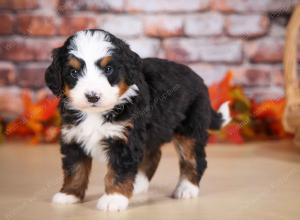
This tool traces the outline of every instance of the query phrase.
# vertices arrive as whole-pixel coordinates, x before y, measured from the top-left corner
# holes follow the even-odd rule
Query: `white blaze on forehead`
[[[106,35],[104,32],[100,31],[90,32],[92,31],[81,31],[76,34],[72,40],[72,41],[69,47],[70,51],[71,54],[82,59],[86,62],[91,62],[93,63],[99,59],[107,55],[109,55],[109,49],[113,49],[113,45],[110,42],[105,39]]]

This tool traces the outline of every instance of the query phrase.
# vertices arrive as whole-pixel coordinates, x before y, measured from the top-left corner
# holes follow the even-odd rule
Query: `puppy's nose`
[[[87,98],[88,102],[93,103],[94,103],[98,102],[100,98],[96,93],[92,92],[90,93],[86,93],[85,96]]]

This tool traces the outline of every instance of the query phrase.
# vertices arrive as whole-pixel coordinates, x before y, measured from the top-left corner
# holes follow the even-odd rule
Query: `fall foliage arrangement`
[[[39,100],[34,103],[29,93],[25,91],[22,95],[23,107],[24,111],[18,118],[6,124],[4,131],[4,138],[10,139],[25,138],[29,139],[31,143],[35,144],[42,142],[54,142],[58,140],[59,134],[59,129],[60,121],[58,112],[57,108],[59,101],[56,97],[50,97],[46,96]]]
[[[233,74],[230,70],[225,76],[223,80],[217,83],[213,84],[209,87],[209,94],[211,99],[211,103],[214,109],[218,109],[223,102],[230,101],[231,105],[231,115],[234,120],[220,131],[210,131],[210,143],[219,142],[228,142],[240,144],[246,141],[257,140],[280,139],[288,138],[291,136],[285,132],[281,121],[285,104],[285,98],[264,101],[259,103],[249,99],[244,93],[243,88],[238,86],[232,86],[231,83]],[[59,101],[58,98],[46,96],[35,102],[32,99],[28,92],[24,92],[22,96],[24,111],[18,118],[5,124],[2,122],[0,129],[2,136],[0,140],[8,140],[24,138],[28,139],[31,143],[35,144],[43,142],[56,142],[59,137],[59,128],[60,120],[57,107]]]
[[[231,83],[233,74],[230,70],[221,82],[214,84],[209,87],[209,92],[213,108],[216,109],[224,102],[229,100],[231,104],[231,110],[232,122],[220,131],[210,133],[210,142],[228,142],[240,144],[246,141],[278,139],[283,139],[291,137],[291,135],[285,132],[282,123],[282,118],[284,110],[285,102],[284,98],[263,101],[259,103],[254,100],[250,100],[244,93],[243,88],[238,86],[231,86]]]

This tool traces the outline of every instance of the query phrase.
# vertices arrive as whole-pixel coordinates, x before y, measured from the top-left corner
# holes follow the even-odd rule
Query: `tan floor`
[[[243,146],[215,145],[207,147],[209,167],[201,183],[201,192],[199,198],[190,200],[181,201],[173,200],[169,196],[176,184],[178,175],[177,160],[175,153],[170,145],[165,147],[162,161],[151,185],[149,193],[137,196],[132,201],[128,210],[120,213],[102,213],[95,208],[97,200],[103,191],[104,163],[99,162],[94,164],[91,180],[86,199],[84,203],[72,205],[55,205],[50,203],[51,196],[60,188],[61,180],[60,157],[58,147],[52,146],[27,147],[20,144],[0,145],[0,220],[24,219],[28,220],[53,219],[94,219],[112,219],[149,220],[160,219],[164,220],[189,219],[240,219],[247,220],[268,219],[283,220],[300,219],[300,149],[293,148],[290,142],[281,142],[249,144]]]

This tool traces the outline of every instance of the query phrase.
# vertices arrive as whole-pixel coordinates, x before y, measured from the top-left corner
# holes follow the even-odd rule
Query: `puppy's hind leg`
[[[174,197],[180,199],[184,199],[197,197],[199,192],[199,183],[204,172],[207,166],[206,156],[204,147],[207,143],[208,137],[208,130],[210,122],[210,102],[206,99],[198,99],[191,107],[187,113],[187,118],[182,123],[176,130],[175,138],[175,146],[179,156],[180,162],[180,178],[176,188],[173,194]]]
[[[145,192],[147,192],[149,187],[149,184],[158,166],[159,162],[161,158],[161,151],[159,147],[158,149],[154,150],[146,150],[142,163],[140,164],[138,172],[135,178],[133,194],[137,194]]]
[[[180,160],[179,165],[180,163],[180,176],[179,181],[173,194],[173,198],[184,199],[193,198],[198,196],[199,190],[199,183],[202,176],[206,168],[207,164],[203,147],[194,139],[190,137],[188,137],[177,135],[176,138],[176,142],[175,146],[179,156]]]

